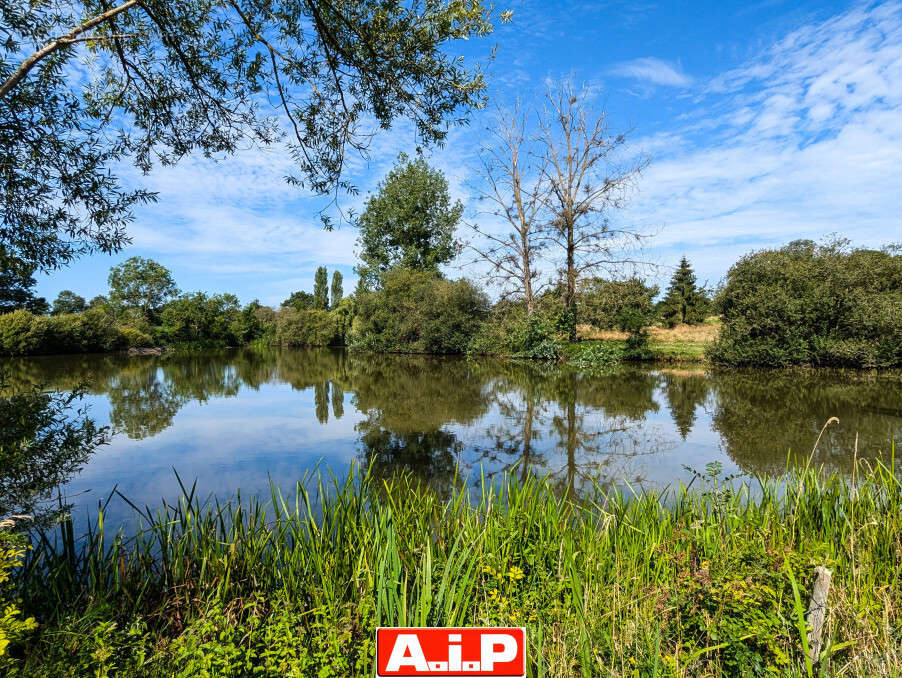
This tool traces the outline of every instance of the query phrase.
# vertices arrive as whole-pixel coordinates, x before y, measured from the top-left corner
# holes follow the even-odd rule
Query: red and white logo
[[[489,676],[497,678],[525,678],[525,628],[404,628],[377,628],[376,653],[377,657],[376,674],[379,678],[399,676],[430,676],[434,677]]]

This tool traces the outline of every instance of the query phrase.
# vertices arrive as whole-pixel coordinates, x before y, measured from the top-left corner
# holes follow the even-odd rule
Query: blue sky
[[[681,255],[689,256],[701,279],[715,284],[738,257],[751,250],[840,232],[862,246],[902,241],[899,195],[902,190],[902,2],[875,3],[775,0],[757,2],[529,2],[495,3],[514,12],[514,22],[499,27],[490,39],[450,46],[449,51],[474,57],[497,45],[496,58],[489,68],[490,105],[538,101],[548,84],[568,79],[591,88],[617,128],[631,129],[631,148],[652,158],[630,207],[617,217],[654,231],[643,258],[658,265],[648,277],[664,283]],[[159,192],[159,203],[140,208],[130,231],[134,244],[115,256],[90,256],[39,280],[38,292],[52,300],[61,289],[71,289],[87,297],[105,292],[108,268],[132,255],[152,257],[170,268],[183,291],[236,292],[244,302],[256,298],[275,306],[293,290],[312,288],[313,271],[319,263],[344,272],[346,291],[353,289],[356,233],[350,226],[323,232],[317,215],[322,203],[283,182],[289,162],[281,148],[251,149],[217,162],[195,157],[143,177],[125,167],[124,179]],[[455,196],[475,208],[472,170],[491,112],[475,112],[468,127],[452,132],[445,147],[429,152],[429,162],[445,171]],[[350,164],[350,178],[361,188],[362,196],[342,201],[343,208],[358,208],[402,150],[413,150],[416,142],[408,125],[402,123],[376,138],[368,158]],[[450,268],[450,276],[479,274],[476,270]]]

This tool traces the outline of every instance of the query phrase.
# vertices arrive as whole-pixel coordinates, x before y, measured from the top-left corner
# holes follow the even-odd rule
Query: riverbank
[[[22,676],[89,675],[150,676],[370,676],[375,628],[380,625],[524,625],[528,628],[530,676],[634,676],[895,675],[902,658],[902,484],[889,468],[879,465],[852,479],[810,471],[787,478],[784,487],[771,480],[727,491],[714,466],[689,489],[665,495],[601,493],[577,503],[549,483],[506,476],[470,501],[460,489],[443,499],[409,480],[374,481],[354,477],[326,491],[322,504],[301,489],[292,497],[274,496],[275,510],[244,498],[227,504],[203,505],[189,492],[178,505],[147,511],[144,530],[129,541],[104,532],[103,511],[90,537],[79,543],[65,527],[57,543],[39,539],[15,573],[24,616],[34,616],[38,626],[8,648],[7,667]],[[801,631],[815,569],[820,564],[833,570],[821,667],[807,665]]]
[[[674,328],[648,327],[648,351],[650,360],[664,362],[707,362],[706,351],[717,338],[722,324],[718,318],[712,316],[703,323],[695,325],[678,325]],[[614,345],[622,350],[626,350],[628,333],[612,330],[599,330],[586,326],[579,326],[578,337],[584,341],[600,341]]]

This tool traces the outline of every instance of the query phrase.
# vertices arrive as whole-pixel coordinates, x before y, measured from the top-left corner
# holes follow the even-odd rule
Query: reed
[[[657,493],[601,488],[577,499],[559,493],[547,480],[507,477],[458,488],[444,500],[405,477],[378,481],[354,471],[345,478],[307,477],[289,497],[274,489],[268,502],[240,496],[229,502],[201,501],[192,485],[175,504],[140,510],[141,524],[133,535],[109,531],[102,506],[87,536],[78,540],[67,522],[54,534],[37,532],[16,581],[22,609],[40,625],[6,655],[7,666],[21,675],[236,676],[372,676],[374,629],[381,625],[524,625],[529,631],[529,676],[642,676],[899,675],[902,653],[902,484],[892,464],[860,467],[851,479],[806,468],[778,481],[764,478],[724,484],[713,471],[698,482]],[[801,614],[817,564],[828,566],[834,574],[820,662],[806,663]]]

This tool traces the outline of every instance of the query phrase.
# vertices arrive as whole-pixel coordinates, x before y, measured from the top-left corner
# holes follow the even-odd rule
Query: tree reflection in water
[[[899,374],[813,370],[707,370],[696,367],[625,367],[607,374],[587,375],[547,363],[353,353],[329,349],[301,350],[264,349],[209,352],[197,355],[45,357],[4,361],[10,392],[25,393],[40,385],[67,391],[85,382],[89,393],[107,398],[113,430],[135,440],[155,436],[173,425],[180,410],[188,404],[245,394],[248,399],[269,386],[289,385],[291,390],[279,391],[274,406],[294,413],[299,398],[308,402],[326,440],[334,440],[325,431],[354,429],[358,454],[371,473],[386,475],[401,471],[412,473],[442,493],[461,476],[506,471],[552,477],[562,492],[579,492],[594,483],[674,481],[672,469],[686,462],[699,467],[726,454],[739,469],[750,473],[779,474],[784,470],[789,449],[806,457],[825,420],[836,415],[841,423],[826,430],[814,462],[832,470],[849,471],[857,434],[859,457],[873,458],[890,450],[891,441],[902,439],[902,379]],[[219,420],[215,426],[229,428],[229,420]],[[247,449],[254,449],[258,441],[247,439]],[[77,468],[60,461],[61,470]]]

